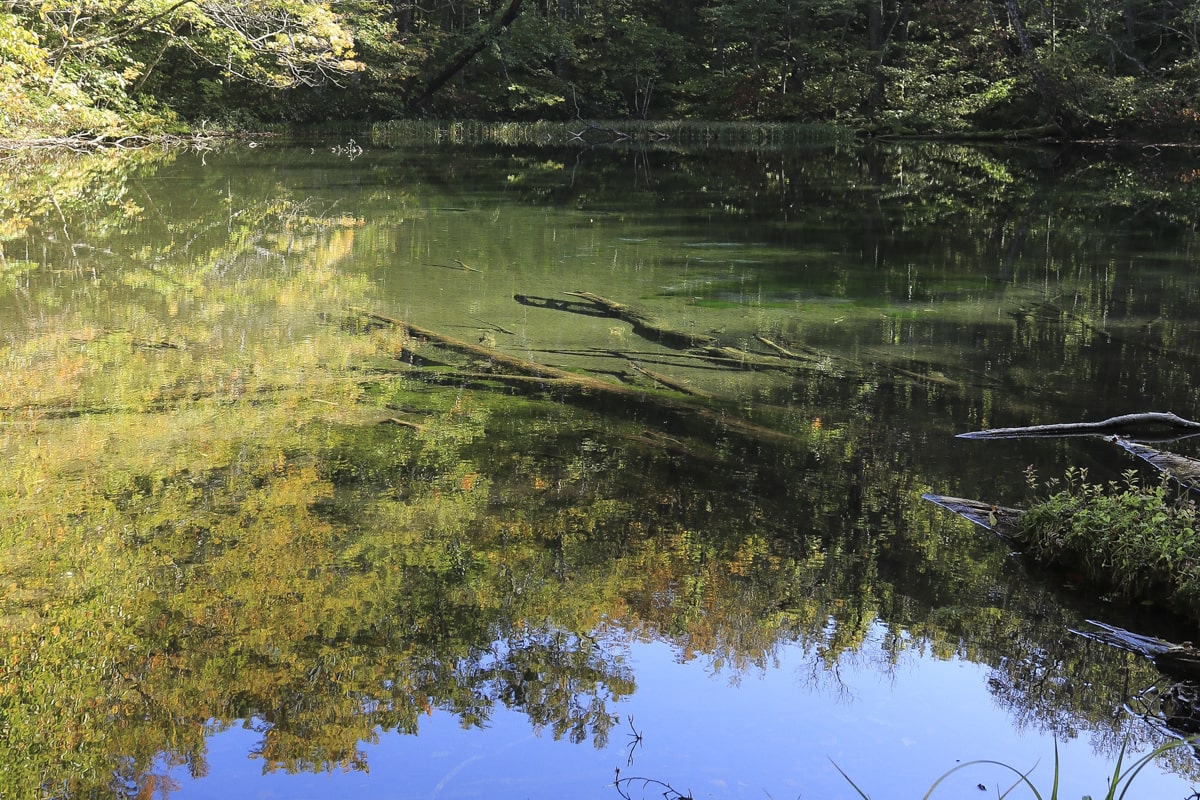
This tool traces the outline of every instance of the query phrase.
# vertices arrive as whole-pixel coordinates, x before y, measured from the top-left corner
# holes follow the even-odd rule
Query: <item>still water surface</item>
[[[968,442],[953,435],[970,429],[1092,419],[1150,409],[1197,417],[1197,277],[1194,173],[1168,156],[932,146],[824,147],[782,152],[338,147],[339,142],[269,143],[216,150],[7,163],[0,278],[0,625],[7,650],[0,672],[2,797],[678,797],[858,797],[839,767],[870,797],[920,797],[946,771],[977,758],[1011,764],[1048,795],[1058,746],[1060,796],[1102,795],[1124,743],[1127,764],[1171,737],[1145,713],[1165,681],[1145,662],[1072,634],[1092,618],[1181,641],[1190,633],[1157,609],[1131,609],[1025,565],[1002,544],[920,499],[928,491],[1018,505],[1072,463],[1106,481],[1133,467],[1096,440]],[[1131,796],[1185,799],[1200,775],[1183,749],[1139,773]],[[1012,770],[980,764],[953,774],[933,796],[993,796],[1018,780]],[[610,299],[692,343],[684,346],[568,292]],[[607,383],[599,388],[521,371],[538,363]],[[524,362],[498,371],[495,350]]]

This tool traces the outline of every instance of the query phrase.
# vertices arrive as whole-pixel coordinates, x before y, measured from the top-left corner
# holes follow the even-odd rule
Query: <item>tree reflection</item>
[[[909,652],[990,664],[990,689],[1018,723],[1064,736],[1091,735],[1103,749],[1158,735],[1119,713],[1129,693],[1156,680],[1151,666],[1064,632],[1081,620],[1080,603],[1021,573],[1003,548],[920,500],[930,481],[966,480],[924,453],[958,421],[1027,413],[1068,382],[1091,378],[1103,360],[1121,381],[1179,380],[1175,356],[1194,353],[1175,308],[1182,296],[1118,297],[1105,276],[1085,276],[1076,302],[930,320],[863,317],[854,347],[894,340],[954,344],[939,381],[910,349],[768,383],[734,407],[786,435],[759,440],[732,426],[676,426],[619,408],[575,407],[554,398],[431,385],[397,369],[388,334],[343,323],[341,307],[372,302],[375,290],[351,257],[393,242],[414,208],[396,208],[390,216],[330,215],[294,186],[216,192],[222,173],[205,174],[193,205],[165,191],[132,208],[118,200],[171,163],[85,180],[102,200],[66,208],[68,243],[44,184],[11,201],[26,220],[5,229],[52,255],[4,272],[3,301],[13,320],[0,356],[0,479],[1,795],[77,797],[162,788],[173,765],[205,775],[205,736],[238,724],[255,729],[264,770],[307,771],[366,768],[362,745],[384,732],[414,733],[435,709],[481,727],[502,707],[557,737],[604,748],[618,722],[616,704],[637,689],[626,655],[630,640],[654,638],[732,675],[769,666],[782,647],[797,643],[813,654],[814,679],[828,680],[851,658],[892,668]],[[954,217],[947,204],[957,196],[987,191],[1018,217],[1040,214],[1034,177],[996,155],[974,152],[920,162],[932,171],[879,194],[929,237]],[[819,198],[833,213],[860,197],[797,177],[811,170],[875,176],[879,185],[913,158],[902,151],[845,163],[780,165],[768,173],[751,157],[725,191],[730,209],[766,190],[782,205]],[[881,240],[880,284],[899,286],[905,248]],[[978,234],[997,218],[972,211],[966,222],[981,257],[1001,252],[996,240]],[[694,190],[704,176],[695,162],[681,161],[669,179]],[[1121,335],[1156,347],[1113,345],[1111,311],[1129,311]],[[840,325],[828,313],[803,331],[818,343]],[[950,277],[912,284],[927,298],[946,292]],[[991,485],[1007,491],[1021,481],[992,465]],[[413,185],[448,206],[458,198],[426,181]],[[830,274],[817,289],[832,294],[846,276]],[[1028,269],[1019,243],[1005,269]],[[1045,255],[1052,270],[1067,269],[1058,247]],[[190,231],[186,244],[169,232],[177,224]],[[981,362],[1000,353],[1002,372]],[[1146,200],[1136,187],[1121,203]],[[129,261],[117,269],[103,249]],[[960,347],[962,329],[979,347]],[[1166,322],[1141,328],[1152,312]],[[1159,198],[1167,211],[1184,200]]]

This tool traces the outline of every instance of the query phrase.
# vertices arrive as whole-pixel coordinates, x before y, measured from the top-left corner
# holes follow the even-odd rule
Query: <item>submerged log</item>
[[[712,399],[712,395],[682,382],[648,369],[630,360],[628,364],[632,370],[669,389],[685,394],[698,397]]]
[[[651,393],[644,390],[559,369],[509,355],[487,347],[444,335],[408,322],[357,308],[351,310],[370,320],[392,326],[408,335],[472,357],[486,365],[513,373],[489,372],[473,374],[439,371],[425,373],[430,380],[472,381],[482,385],[489,383],[502,384],[528,391],[554,391],[576,398],[590,398],[594,400],[617,400],[622,408],[651,408],[671,416],[680,425],[700,425],[710,429],[715,426],[754,440],[765,442],[794,443],[795,437],[787,433],[750,422],[727,413],[720,408]]]
[[[549,298],[540,298],[515,294],[514,299],[523,304],[614,318],[630,323],[635,334],[669,347],[682,349],[717,345],[717,339],[713,336],[674,329],[656,321],[629,306],[589,292],[563,292],[569,296],[586,302],[566,303]],[[578,306],[583,306],[582,313]]]
[[[351,309],[364,317],[391,326],[413,338],[432,342],[448,349],[511,369],[523,374],[552,378],[561,378],[568,377],[581,380],[592,380],[562,370],[511,356],[497,350],[438,333],[405,321],[361,309]],[[406,353],[410,348],[403,348]]]
[[[1033,437],[1052,437],[1082,435],[1123,435],[1136,437],[1141,431],[1151,435],[1160,434],[1164,431],[1189,431],[1200,434],[1200,423],[1182,418],[1170,412],[1145,412],[1118,416],[1095,422],[1065,423],[993,429],[958,434],[958,438],[982,439]]]

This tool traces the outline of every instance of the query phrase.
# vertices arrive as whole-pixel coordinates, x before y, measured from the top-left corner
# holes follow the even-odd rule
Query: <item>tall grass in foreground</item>
[[[422,120],[398,120],[375,124],[371,130],[372,145],[380,147],[441,144],[471,145],[550,146],[650,143],[660,146],[707,147],[726,149],[770,149],[843,143],[853,140],[853,131],[836,126],[807,124],[624,120],[614,121],[578,121],[496,122],[472,120],[450,121]]]
[[[940,785],[952,775],[968,768],[984,765],[998,766],[1013,773],[1017,777],[1008,789],[998,793],[998,798],[1007,798],[1017,789],[1023,786],[1028,789],[1036,800],[1064,800],[1059,794],[1060,761],[1056,742],[1053,781],[1048,795],[1043,795],[1028,777],[1034,768],[1024,772],[1003,762],[986,759],[975,760],[958,765],[940,776],[923,796],[922,800],[929,800]],[[1123,800],[1137,775],[1156,758],[1178,747],[1194,745],[1200,739],[1200,735],[1162,744],[1133,763],[1123,771],[1125,753],[1128,742],[1123,744],[1104,794],[1104,800]],[[851,779],[835,762],[834,766],[863,800],[870,800],[870,796]],[[1092,795],[1087,795],[1081,800],[1092,800]]]

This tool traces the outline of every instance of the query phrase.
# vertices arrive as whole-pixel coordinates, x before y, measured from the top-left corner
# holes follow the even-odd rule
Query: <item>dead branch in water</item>
[[[1111,440],[1130,454],[1148,463],[1170,478],[1189,490],[1197,490],[1200,486],[1200,461],[1186,456],[1157,449],[1114,436]]]
[[[986,529],[1008,541],[1016,541],[1020,520],[1025,511],[969,499],[925,493],[922,498],[954,513]]]
[[[1200,422],[1190,421],[1169,412],[1145,412],[1118,416],[1095,422],[1065,423],[993,429],[958,434],[958,438],[979,439],[1089,435],[1121,435],[1134,436],[1143,431],[1149,434],[1160,433],[1164,430],[1182,430],[1200,432]]]
[[[644,314],[624,304],[587,292],[563,292],[586,302],[564,301],[554,298],[537,297],[520,294],[514,295],[514,299],[521,304],[594,316],[611,317],[630,323],[636,335],[669,347],[681,349],[685,348],[711,346],[717,344],[716,338],[709,335],[676,330],[653,320]]]
[[[570,372],[506,354],[491,348],[440,334],[411,323],[362,309],[351,309],[363,317],[392,326],[410,336],[471,357],[482,364],[482,372],[440,371],[423,371],[417,368],[412,372],[431,382],[503,386],[512,390],[532,393],[553,392],[580,401],[598,402],[617,401],[621,409],[651,409],[685,426],[719,427],[758,441],[795,442],[792,435],[739,418],[721,409],[702,405],[609,381]]]
[[[647,369],[632,361],[628,361],[630,368],[636,372],[654,381],[667,388],[686,394],[699,397],[711,398],[712,395],[656,372]]]
[[[755,334],[754,338],[759,342],[784,358],[792,360],[803,361],[811,361],[815,357],[819,357],[819,354],[806,348],[806,352],[802,353],[795,352],[759,334]]]

